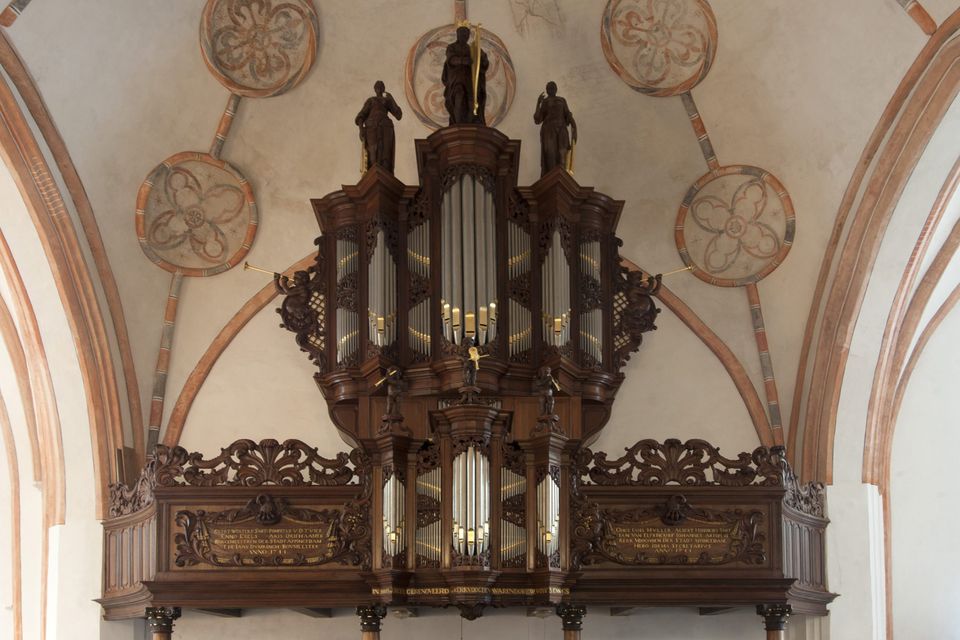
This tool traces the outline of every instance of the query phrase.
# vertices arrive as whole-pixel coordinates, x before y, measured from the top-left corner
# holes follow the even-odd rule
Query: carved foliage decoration
[[[746,486],[754,484],[765,486],[783,486],[789,467],[783,456],[783,448],[758,447],[753,453],[742,453],[734,460],[721,455],[718,449],[704,440],[692,439],[683,443],[676,439],[668,439],[662,443],[646,438],[626,449],[624,455],[610,462],[605,452],[594,453],[588,449],[582,449],[575,455],[576,474],[593,484],[611,486],[659,486],[673,484],[688,486]]]
[[[441,181],[441,189],[445,192],[457,181],[465,175],[470,175],[476,180],[482,184],[486,190],[492,193],[495,191],[495,181],[494,177],[486,167],[476,164],[465,163],[454,165],[448,168],[444,174]]]
[[[360,483],[369,472],[369,461],[359,448],[331,459],[320,456],[315,448],[292,438],[281,443],[273,439],[266,439],[258,442],[244,438],[221,450],[221,454],[208,460],[200,453],[189,453],[183,448],[158,445],[148,459],[136,483],[131,488],[121,483],[110,486],[110,517],[133,513],[154,503],[153,490],[158,487],[195,486],[199,487],[226,486],[252,487],[273,485],[288,486],[341,486]]]
[[[823,483],[818,482],[800,483],[792,468],[787,466],[785,474],[785,484],[787,492],[784,498],[784,504],[797,511],[814,517],[825,518],[825,488]]]
[[[644,282],[643,273],[621,267],[614,281],[613,322],[613,346],[615,353],[615,364],[618,369],[624,366],[632,353],[636,352],[642,342],[642,334],[656,329],[655,320],[660,311],[656,306],[652,297],[660,287],[659,278],[650,278]]]
[[[322,243],[318,243],[319,248],[315,263],[306,270],[295,272],[292,282],[285,285],[285,296],[280,307],[275,310],[282,318],[281,327],[295,334],[297,344],[319,368],[322,373],[325,369],[326,327],[327,285],[326,276],[322,267],[325,263],[324,248]]]

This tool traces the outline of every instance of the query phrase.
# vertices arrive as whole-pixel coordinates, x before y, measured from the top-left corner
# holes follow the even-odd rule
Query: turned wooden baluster
[[[385,616],[387,611],[385,605],[371,605],[369,606],[358,606],[356,612],[360,618],[361,626],[361,640],[380,640],[381,620]]]
[[[582,622],[583,618],[586,614],[586,607],[582,605],[576,605],[565,603],[560,603],[556,609],[557,615],[562,618],[563,640],[580,640],[581,636]]]
[[[757,613],[764,618],[767,640],[786,640],[786,635],[785,631],[787,619],[792,613],[792,607],[788,604],[775,604],[771,605],[757,605]]]
[[[171,640],[175,620],[181,617],[181,609],[178,607],[147,607],[145,611],[146,624],[151,634],[151,640]]]

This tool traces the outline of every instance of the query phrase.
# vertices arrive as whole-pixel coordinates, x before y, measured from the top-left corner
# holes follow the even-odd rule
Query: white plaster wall
[[[66,491],[66,511],[63,523],[48,530],[46,621],[43,620],[41,598],[43,572],[44,508],[41,487],[33,481],[32,453],[16,378],[4,346],[0,346],[0,386],[10,413],[18,452],[21,504],[21,553],[24,639],[40,638],[44,624],[49,639],[68,637],[80,628],[94,638],[100,625],[100,607],[92,600],[100,595],[102,529],[96,519],[95,500],[96,493],[92,462],[91,433],[84,388],[72,334],[48,263],[32,222],[10,173],[4,165],[0,168],[0,227],[10,246],[33,306],[49,366],[60,423]],[[11,309],[15,308],[13,299],[1,277],[0,292]]]
[[[960,563],[960,551],[956,544],[956,532],[960,526],[960,515],[954,507],[960,500],[960,491],[953,475],[955,467],[950,460],[951,453],[960,450],[960,432],[957,428],[955,397],[960,360],[956,347],[960,334],[960,313],[953,311],[926,347],[917,365],[906,393],[895,431],[891,464],[890,496],[892,527],[893,626],[896,637],[914,640],[958,639],[956,603],[960,600],[960,584],[955,569]]]

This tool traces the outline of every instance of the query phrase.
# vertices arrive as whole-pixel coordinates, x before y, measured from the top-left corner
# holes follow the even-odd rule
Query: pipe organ
[[[384,592],[401,588],[431,589],[455,579],[473,585],[481,594],[499,579],[559,600],[570,564],[568,524],[563,520],[570,492],[559,471],[568,463],[570,442],[592,440],[605,423],[622,377],[620,369],[653,324],[657,312],[650,293],[620,268],[615,233],[623,203],[579,184],[560,167],[528,188],[517,185],[519,143],[486,126],[446,127],[416,144],[420,184],[408,187],[378,166],[368,170],[359,183],[312,202],[321,231],[318,260],[309,275],[310,295],[321,289],[327,303],[314,323],[286,323],[319,366],[315,376],[335,423],[349,441],[373,452],[379,494],[372,501],[378,526],[372,568]],[[402,399],[395,380],[385,382],[384,372],[394,367],[402,371]],[[541,374],[546,370],[554,387],[544,388]],[[490,598],[464,598],[465,602],[482,603]],[[337,339],[319,341],[321,332]]]
[[[486,126],[466,125],[443,128],[416,143],[419,184],[406,186],[377,164],[360,181],[312,202],[321,230],[315,264],[281,281],[283,326],[316,366],[314,376],[335,425],[354,449],[329,460],[299,440],[238,440],[210,461],[177,447],[157,447],[134,486],[113,485],[104,541],[104,612],[111,619],[147,614],[157,638],[166,638],[181,605],[210,611],[265,606],[306,609],[357,606],[364,634],[378,628],[386,606],[454,606],[472,620],[488,606],[557,607],[566,634],[579,630],[585,606],[760,606],[770,630],[792,612],[822,615],[833,597],[824,584],[825,517],[822,485],[800,485],[778,447],[727,458],[703,440],[638,441],[617,459],[589,449],[609,417],[625,363],[654,325],[658,279],[621,269],[616,229],[623,203],[579,184],[559,166],[528,187],[517,185],[519,143]]]

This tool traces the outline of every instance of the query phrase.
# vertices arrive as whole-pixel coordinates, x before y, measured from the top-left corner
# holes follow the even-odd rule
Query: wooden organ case
[[[334,423],[353,451],[328,460],[302,441],[236,441],[211,459],[176,448],[157,447],[134,486],[112,486],[111,514],[106,522],[103,608],[108,619],[145,615],[157,638],[168,638],[180,606],[216,612],[267,606],[313,611],[356,605],[364,634],[377,634],[386,607],[456,606],[466,618],[477,618],[487,606],[556,606],[568,638],[578,637],[585,607],[697,606],[711,609],[757,606],[771,638],[777,638],[790,612],[823,615],[834,596],[825,588],[825,520],[823,486],[800,484],[777,447],[727,458],[705,441],[640,441],[615,460],[588,448],[606,423],[628,359],[655,324],[658,279],[622,269],[616,230],[623,203],[577,183],[562,167],[552,170],[530,187],[517,187],[520,143],[482,125],[446,127],[415,143],[420,185],[407,186],[379,167],[370,168],[359,182],[312,202],[321,232],[315,264],[283,281],[282,325],[316,366],[315,379]]]

